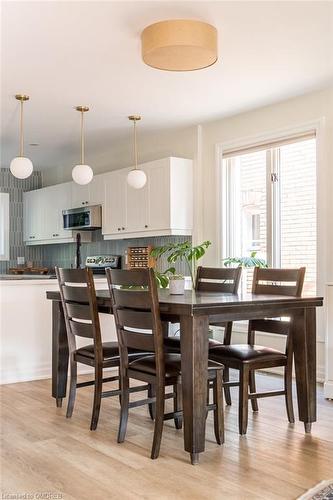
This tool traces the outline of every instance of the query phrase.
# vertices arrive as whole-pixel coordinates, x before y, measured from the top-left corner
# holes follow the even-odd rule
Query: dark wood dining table
[[[170,295],[168,290],[159,290],[159,298],[161,317],[164,322],[180,322],[180,328],[183,407],[184,431],[184,448],[191,456],[192,463],[199,462],[199,455],[205,448],[208,348],[208,337],[209,323],[266,318],[274,318],[282,316],[290,316],[295,367],[299,420],[303,422],[306,432],[310,432],[312,423],[316,421],[316,307],[323,305],[323,297],[296,297],[248,294],[244,295],[223,294],[208,292],[186,291],[184,295]],[[66,395],[68,364],[68,343],[59,291],[47,291],[47,299],[53,300],[52,307],[52,395],[56,400],[57,406],[61,406],[62,400]],[[108,289],[96,291],[99,312],[113,314]]]

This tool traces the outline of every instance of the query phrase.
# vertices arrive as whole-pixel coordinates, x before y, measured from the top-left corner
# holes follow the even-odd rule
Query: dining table
[[[159,289],[160,314],[167,333],[169,323],[180,323],[181,362],[184,434],[184,450],[190,454],[192,464],[199,463],[199,456],[205,449],[206,407],[207,403],[208,341],[209,324],[267,318],[289,317],[294,359],[297,391],[298,413],[299,420],[304,423],[305,432],[311,432],[311,424],[316,421],[316,308],[323,305],[323,297],[292,297],[281,295],[265,295],[246,293],[232,294],[186,290],[183,295],[171,295],[167,289]],[[59,408],[62,404],[62,399],[66,397],[68,365],[68,345],[64,317],[59,291],[48,291],[45,296],[52,301],[52,394]],[[108,290],[96,290],[98,312],[112,314],[111,300]]]

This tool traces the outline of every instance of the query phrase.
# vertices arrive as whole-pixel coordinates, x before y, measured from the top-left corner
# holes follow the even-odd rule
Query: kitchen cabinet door
[[[71,183],[66,183],[48,187],[42,190],[43,194],[45,211],[44,225],[46,234],[44,239],[50,240],[68,238],[72,238],[72,231],[63,229],[63,224],[62,211],[71,205]]]
[[[99,205],[103,205],[104,199],[104,184],[106,175],[104,174],[94,176],[92,180],[89,184],[85,185],[79,185],[75,183],[76,182],[71,183],[72,187],[72,193],[71,208],[77,208],[83,206]]]
[[[108,173],[104,177],[104,185],[105,189],[104,194],[104,204],[102,210],[102,233],[111,235],[115,234],[119,234],[121,239],[121,234],[125,232],[127,223],[126,202],[126,181],[127,171],[117,171]]]
[[[32,191],[23,193],[23,222],[23,234],[25,242],[32,242],[37,241],[43,239],[43,222],[44,218],[42,202],[42,197],[41,190]]]
[[[80,185],[72,181],[71,186],[71,206],[73,208],[77,208],[83,206],[88,206],[89,204],[89,184],[85,185]]]
[[[125,227],[125,231],[130,233],[132,232],[147,231],[149,224],[149,213],[148,190],[148,180],[144,187],[140,189],[133,188],[129,185],[125,178],[126,184],[126,191],[127,195],[126,200],[126,204],[127,222]]]
[[[167,159],[152,162],[151,167],[147,166],[148,182],[148,226],[147,230],[152,231],[159,230],[157,231],[168,229],[170,228],[170,173],[169,160]]]
[[[108,174],[102,174],[94,176],[93,180],[89,183],[89,195],[88,202],[89,200],[89,205],[102,205],[103,207],[105,196],[104,197],[105,188],[105,184],[106,178]]]

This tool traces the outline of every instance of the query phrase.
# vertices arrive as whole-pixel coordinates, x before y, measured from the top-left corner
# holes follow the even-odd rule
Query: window
[[[316,165],[316,140],[314,134],[303,137],[286,140],[227,153],[223,157],[223,190],[224,194],[223,217],[223,257],[241,257],[250,256],[252,252],[256,252],[256,256],[266,260],[271,267],[306,267],[305,292],[316,293]],[[252,278],[248,273],[247,278],[242,287],[250,289]]]
[[[9,193],[0,193],[0,261],[9,260]]]

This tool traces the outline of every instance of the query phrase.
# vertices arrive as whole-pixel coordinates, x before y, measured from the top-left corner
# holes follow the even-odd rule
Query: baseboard
[[[325,381],[324,384],[324,397],[327,399],[333,399],[333,381]]]
[[[50,363],[45,363],[31,369],[30,367],[23,368],[19,374],[17,370],[6,371],[2,370],[0,378],[0,385],[4,385],[8,384],[38,380],[47,379],[52,379],[52,372],[50,367]],[[87,366],[78,364],[78,375],[93,374],[94,369]],[[116,370],[115,368],[108,368],[103,371],[111,371]]]

